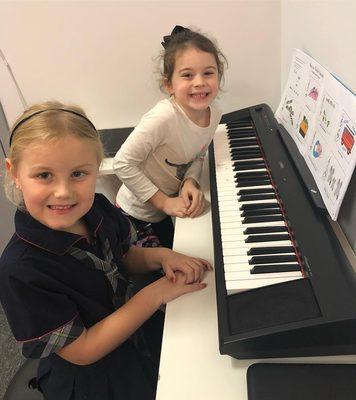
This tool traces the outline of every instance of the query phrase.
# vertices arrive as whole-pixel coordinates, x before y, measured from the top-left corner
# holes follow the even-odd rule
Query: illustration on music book
[[[326,207],[332,219],[336,220],[345,194],[356,164],[356,147],[355,143],[356,129],[356,96],[328,71],[310,56],[298,49],[294,51],[287,82],[278,108],[275,114],[277,121],[283,125],[294,140],[300,152],[303,156],[317,184]]]

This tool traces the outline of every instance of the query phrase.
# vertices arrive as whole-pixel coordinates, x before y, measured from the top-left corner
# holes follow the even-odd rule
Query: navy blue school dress
[[[84,328],[89,328],[113,312],[124,303],[129,295],[129,278],[126,273],[121,259],[130,247],[131,226],[127,219],[102,195],[96,194],[92,209],[83,217],[94,237],[94,243],[90,244],[85,238],[74,234],[53,230],[43,225],[26,213],[18,210],[15,216],[15,225],[16,231],[0,258],[0,299],[11,328],[24,356],[30,358],[41,358],[38,373],[38,384],[47,400],[147,400],[154,399],[158,369],[157,355],[140,330],[129,339],[108,355],[95,363],[85,366],[73,364],[59,357],[55,351],[75,340],[82,332]],[[154,347],[158,343],[160,339],[153,339]]]

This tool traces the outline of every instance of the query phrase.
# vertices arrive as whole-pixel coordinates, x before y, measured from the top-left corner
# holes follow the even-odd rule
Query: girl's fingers
[[[184,267],[184,271],[186,275],[186,283],[198,282],[202,280],[205,272],[206,270],[206,266],[198,260],[194,259],[190,259]]]
[[[169,267],[165,269],[165,274],[167,278],[167,279],[174,283],[176,280],[176,278],[173,270]]]
[[[189,195],[186,193],[185,192],[182,196],[182,197],[184,201],[187,212],[188,212],[191,205],[190,198],[189,200]]]
[[[186,293],[192,292],[204,289],[207,285],[206,283],[191,283],[193,284],[185,285],[186,290],[185,294]]]
[[[203,211],[205,207],[205,202],[204,197],[202,193],[200,193],[199,197],[196,204],[195,208],[193,209],[190,208],[191,211],[189,216],[192,218],[199,216]]]

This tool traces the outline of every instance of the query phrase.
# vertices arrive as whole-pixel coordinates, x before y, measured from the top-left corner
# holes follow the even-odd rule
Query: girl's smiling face
[[[210,53],[202,51],[194,47],[190,47],[177,53],[175,61],[174,71],[170,82],[166,81],[165,86],[168,93],[173,96],[178,104],[185,112],[191,120],[199,125],[209,111],[209,106],[215,98],[218,92],[219,83],[218,70],[214,55]]]
[[[97,154],[97,145],[90,140],[78,138],[69,134],[60,139],[51,141],[35,141],[22,151],[20,159],[16,168],[7,159],[7,167],[11,172],[16,184],[21,189],[26,208],[31,216],[49,228],[75,233],[82,234],[82,224],[80,220],[89,210],[93,203],[95,192],[95,186],[99,165]]]

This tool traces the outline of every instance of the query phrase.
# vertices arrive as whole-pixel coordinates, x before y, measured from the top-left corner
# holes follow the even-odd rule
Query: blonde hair
[[[85,113],[80,107],[72,105],[65,105],[56,101],[50,101],[34,105],[27,109],[15,122],[10,132],[11,143],[8,156],[15,171],[22,155],[23,150],[29,146],[33,141],[55,141],[68,134],[80,138],[90,140],[96,144],[97,148],[97,157],[99,165],[104,157],[104,150],[98,133],[93,125],[87,118]],[[8,170],[5,175],[4,186],[7,198],[18,207],[24,208],[22,193],[16,186]]]

